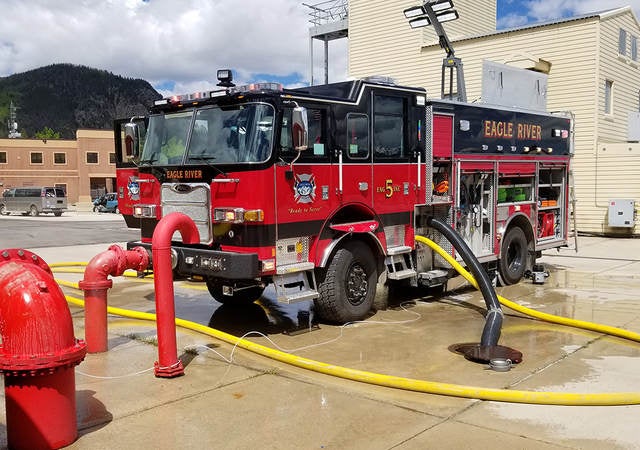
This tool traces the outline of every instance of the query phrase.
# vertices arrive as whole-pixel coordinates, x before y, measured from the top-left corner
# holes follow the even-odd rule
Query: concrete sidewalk
[[[235,449],[299,449],[332,448],[348,449],[573,448],[577,449],[640,448],[640,438],[636,431],[640,406],[578,407],[517,404],[459,398],[394,389],[328,376],[276,362],[190,330],[177,328],[178,352],[185,365],[185,376],[172,379],[154,378],[152,368],[158,358],[154,323],[109,316],[109,352],[89,355],[76,369],[76,391],[79,438],[69,449],[206,448]],[[640,345],[595,333],[544,323],[507,311],[500,343],[524,352],[523,361],[508,372],[494,372],[484,365],[472,363],[448,349],[453,343],[478,342],[484,323],[484,301],[478,293],[462,286],[439,298],[410,296],[398,299],[398,306],[377,313],[365,322],[343,327],[321,324],[319,330],[295,336],[285,334],[278,311],[271,309],[268,290],[260,304],[234,309],[214,302],[201,284],[175,282],[177,316],[239,335],[255,331],[248,339],[318,361],[383,374],[487,388],[588,393],[640,390]],[[545,285],[534,285],[527,281],[499,290],[504,297],[546,312],[640,331],[639,269],[640,239],[580,238],[579,253],[546,251],[542,259],[551,273]],[[109,305],[140,311],[155,311],[153,284],[143,280],[118,278],[109,293]],[[87,261],[108,247],[108,243],[82,247],[32,249],[48,262]],[[77,337],[84,338],[84,310],[71,307]],[[58,272],[57,277],[75,282],[83,275]],[[0,416],[0,443],[6,440],[4,410]],[[82,292],[64,288],[68,294],[82,298]]]

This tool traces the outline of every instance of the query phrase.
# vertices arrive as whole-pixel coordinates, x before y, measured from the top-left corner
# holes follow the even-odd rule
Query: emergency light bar
[[[230,93],[237,94],[247,93],[264,92],[283,92],[283,85],[279,83],[271,82],[266,82],[264,83],[255,83],[239,86],[233,89],[230,89]]]
[[[218,90],[206,92],[198,92],[189,94],[177,95],[154,101],[154,106],[158,106],[175,105],[180,106],[184,104],[196,105],[201,100],[223,96],[227,95],[255,93],[276,92],[283,92],[283,87],[282,83],[268,82],[262,83],[254,83],[238,86],[232,83],[227,89]],[[222,77],[224,79],[231,79],[229,74],[229,78]]]

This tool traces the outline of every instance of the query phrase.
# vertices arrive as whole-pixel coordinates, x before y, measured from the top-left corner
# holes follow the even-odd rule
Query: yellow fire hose
[[[513,390],[478,387],[435,382],[394,376],[353,369],[325,363],[294,355],[264,346],[197,323],[176,318],[176,325],[207,335],[266,357],[298,367],[329,375],[360,382],[418,392],[464,398],[517,403],[553,405],[582,406],[615,406],[640,404],[640,392],[582,393],[548,392]],[[616,336],[635,341],[640,341],[640,334],[608,326],[559,317],[525,308],[499,296],[500,302],[506,306],[520,312],[543,320],[586,329]],[[418,235],[415,240],[429,246],[442,256],[473,285],[477,287],[475,280],[460,264],[432,241]],[[109,306],[107,313],[135,319],[156,321],[156,314],[133,311]],[[67,295],[67,301],[77,306],[84,307],[84,301]],[[78,288],[76,283],[58,281],[62,285]],[[51,265],[51,267],[63,267],[71,263],[64,263],[60,265]]]

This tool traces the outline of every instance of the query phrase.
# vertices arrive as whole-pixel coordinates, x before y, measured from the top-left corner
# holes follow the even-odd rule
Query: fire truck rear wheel
[[[508,230],[502,241],[500,259],[498,264],[500,284],[504,286],[518,283],[522,278],[526,269],[528,250],[528,243],[524,232],[520,227],[514,226]]]
[[[320,295],[315,301],[315,313],[321,318],[329,322],[342,323],[364,319],[372,308],[375,295],[377,279],[376,264],[373,254],[366,244],[356,241],[348,243],[336,252],[326,270],[321,273],[318,288]]]
[[[210,294],[217,302],[224,304],[251,304],[261,296],[264,290],[264,287],[256,286],[249,288],[236,291],[231,296],[223,294],[223,287],[224,283],[221,283],[217,278],[206,278],[206,284]]]

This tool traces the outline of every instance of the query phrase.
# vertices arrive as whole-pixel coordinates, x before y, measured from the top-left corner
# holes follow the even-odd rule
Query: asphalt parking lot
[[[185,366],[185,376],[171,379],[154,378],[152,367],[158,356],[155,323],[109,315],[109,351],[90,355],[76,368],[76,396],[79,438],[68,448],[158,448],[308,449],[317,448],[381,449],[470,448],[640,448],[640,438],[636,431],[640,406],[556,406],[477,400],[385,387],[323,374],[278,362],[189,329],[177,328],[178,351]],[[505,373],[467,360],[449,349],[452,344],[478,341],[483,326],[484,301],[461,280],[451,284],[451,290],[441,297],[407,296],[385,311],[378,311],[366,321],[343,327],[321,324],[317,330],[297,335],[287,334],[268,298],[247,308],[226,308],[213,301],[201,285],[180,281],[174,284],[176,316],[238,335],[254,332],[246,339],[316,361],[372,373],[488,389],[590,393],[640,392],[640,344],[591,331],[579,330],[535,320],[506,309],[500,343],[522,351],[524,360]],[[527,281],[499,290],[500,294],[520,304],[548,313],[610,325],[640,333],[640,239],[580,238],[580,253],[547,251],[542,259],[551,273],[544,286]],[[153,282],[121,276],[109,292],[109,305],[144,312],[155,312]],[[81,246],[30,248],[47,262],[86,261],[108,247],[107,243]],[[70,305],[76,337],[85,337],[84,310]],[[75,282],[83,276],[76,273],[56,273],[57,278]],[[7,442],[4,411],[0,415],[0,442]],[[65,294],[82,298],[80,290],[64,287]]]

